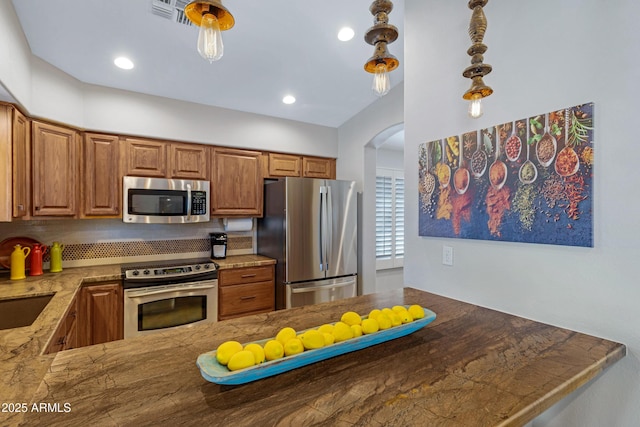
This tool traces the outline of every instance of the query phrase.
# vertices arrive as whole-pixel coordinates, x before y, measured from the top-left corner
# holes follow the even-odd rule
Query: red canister
[[[42,267],[43,261],[43,256],[47,248],[47,246],[36,243],[34,243],[31,252],[30,267],[30,271],[29,275],[32,276],[42,275],[43,273]]]

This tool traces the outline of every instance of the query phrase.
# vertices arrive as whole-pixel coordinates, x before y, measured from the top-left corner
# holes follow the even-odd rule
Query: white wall
[[[360,289],[363,294],[376,292],[375,246],[375,192],[376,140],[385,139],[396,132],[403,121],[403,106],[404,86],[401,82],[393,88],[388,94],[371,105],[338,128],[339,149],[337,164],[337,178],[357,181],[357,190],[362,192],[360,232],[359,246],[360,250],[359,270]]]
[[[17,103],[26,104],[30,103],[31,91],[31,77],[30,62],[31,54],[26,40],[10,0],[0,0],[0,82]]]
[[[439,0],[406,0],[405,128],[406,232],[405,284],[448,296],[627,344],[627,356],[594,381],[535,420],[534,426],[640,426],[640,360],[638,259],[640,255],[639,197],[635,181],[640,150],[635,129],[640,85],[639,33],[636,26],[640,5],[636,0],[620,0],[613,2],[574,0],[555,1],[491,0],[485,8],[488,21],[485,61],[494,67],[484,81],[496,91],[486,101],[484,116],[474,121],[466,117],[466,103],[461,98],[471,82],[460,75],[470,61],[466,51],[470,45],[467,28],[471,12],[464,3]],[[595,102],[594,248],[588,248],[418,237],[417,145],[422,142],[589,101]],[[440,264],[443,244],[454,247],[454,267]]]
[[[392,150],[384,148],[384,144],[383,147],[377,149],[376,157],[376,166],[378,167],[402,170],[404,169],[404,156],[403,151],[399,150]]]
[[[276,151],[331,157],[338,156],[338,129],[288,120],[123,91],[83,83],[36,57],[32,56],[10,0],[0,0],[0,83],[26,111],[31,116],[55,121],[90,130],[252,149]]]

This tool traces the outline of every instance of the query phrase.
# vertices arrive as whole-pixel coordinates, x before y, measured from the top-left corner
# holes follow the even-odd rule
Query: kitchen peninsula
[[[223,419],[238,425],[272,424],[277,425],[307,425],[316,423],[341,425],[522,425],[597,376],[606,368],[625,356],[626,348],[623,344],[540,323],[414,289],[406,288],[401,290],[245,317],[137,338],[61,352],[47,360],[35,354],[25,357],[14,369],[23,372],[46,363],[45,369],[34,370],[30,384],[20,396],[20,390],[12,390],[11,399],[25,402],[59,404],[60,412],[27,412],[10,418],[10,424],[41,425],[118,425],[209,424]],[[273,336],[281,327],[290,326],[299,330],[334,321],[347,309],[365,313],[374,308],[389,307],[398,304],[421,304],[437,313],[435,321],[411,335],[241,386],[222,386],[204,381],[195,363],[199,354],[215,349],[219,343],[231,339],[246,342]],[[17,358],[22,348],[8,348],[10,343],[3,341],[2,346]],[[71,409],[64,413],[65,404]]]

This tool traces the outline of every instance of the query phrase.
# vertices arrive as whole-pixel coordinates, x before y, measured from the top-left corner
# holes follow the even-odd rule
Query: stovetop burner
[[[146,286],[157,284],[176,283],[183,283],[206,279],[213,279],[217,278],[217,273],[218,265],[210,259],[204,259],[183,259],[164,261],[153,261],[144,263],[132,263],[122,265],[121,269],[123,276],[125,288],[137,287],[143,284]]]

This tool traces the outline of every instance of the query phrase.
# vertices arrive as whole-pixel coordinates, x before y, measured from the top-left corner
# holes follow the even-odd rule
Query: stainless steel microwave
[[[205,222],[210,220],[210,181],[170,179],[124,176],[123,181],[123,222],[128,223],[188,223]]]

